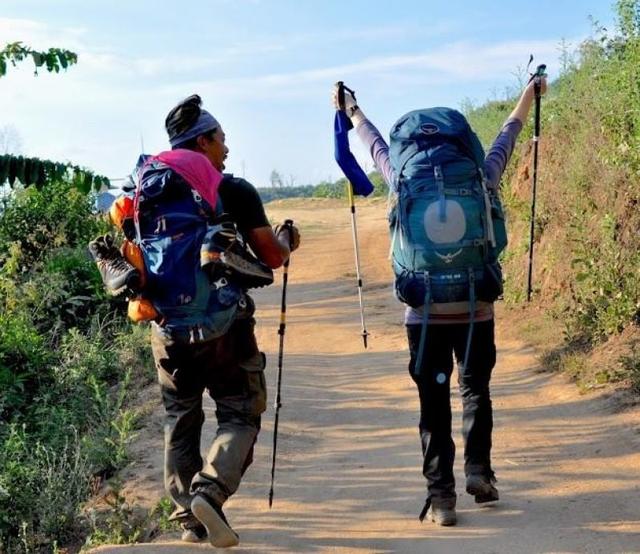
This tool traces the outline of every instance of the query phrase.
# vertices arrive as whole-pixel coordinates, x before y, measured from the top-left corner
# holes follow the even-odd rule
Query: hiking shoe
[[[456,525],[457,519],[455,507],[449,506],[440,506],[436,504],[432,504],[429,509],[426,515],[427,519],[441,526],[451,526]]]
[[[495,476],[492,475],[488,477],[482,474],[471,474],[467,476],[466,483],[466,491],[471,495],[475,496],[475,503],[483,503],[494,502],[499,500],[499,496],[497,488],[495,486],[496,480]]]
[[[430,521],[434,522],[438,525],[445,526],[454,526],[457,522],[457,518],[455,509],[456,501],[456,497],[448,498],[441,498],[427,497],[425,504],[419,516],[421,523],[426,518]]]
[[[205,527],[194,517],[194,521],[185,522],[181,524],[182,532],[181,539],[183,542],[194,543],[204,542],[207,538],[207,531]]]
[[[196,493],[191,503],[191,508],[192,512],[205,527],[210,543],[215,547],[221,548],[234,546],[239,543],[239,537],[230,526],[220,507],[211,499],[203,493]]]
[[[219,277],[224,276],[228,277],[236,284],[244,288],[259,288],[273,283],[273,271],[267,266],[256,258],[248,249],[237,230],[236,226],[232,221],[225,218],[211,226],[204,238],[201,250],[201,266],[210,273],[214,282]]]
[[[113,238],[109,235],[105,235],[97,238],[89,243],[88,248],[91,255],[96,263],[106,289],[108,293],[114,296],[118,296],[128,290],[134,292],[139,289],[141,280],[140,272],[123,257],[119,249],[113,245]]]

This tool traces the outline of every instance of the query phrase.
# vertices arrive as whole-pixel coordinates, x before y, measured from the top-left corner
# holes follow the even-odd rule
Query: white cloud
[[[0,105],[12,107],[4,111],[2,124],[13,124],[22,135],[25,153],[56,159],[69,159],[116,177],[131,169],[132,154],[138,151],[142,132],[147,150],[154,151],[165,146],[162,118],[176,101],[193,92],[199,92],[214,112],[226,120],[235,156],[250,158],[253,170],[267,177],[272,165],[298,175],[302,183],[309,168],[332,167],[329,136],[306,129],[324,129],[325,119],[331,117],[329,90],[332,83],[341,78],[359,90],[375,91],[366,101],[385,128],[387,105],[395,102],[394,109],[415,100],[417,91],[428,104],[432,99],[426,95],[436,89],[446,102],[455,88],[471,85],[480,91],[488,89],[488,83],[504,83],[518,66],[525,65],[530,52],[549,64],[552,74],[557,67],[558,41],[504,41],[491,44],[460,41],[408,54],[368,56],[356,59],[348,52],[349,41],[397,37],[403,29],[394,25],[330,32],[327,38],[341,43],[341,62],[291,71],[273,71],[270,67],[283,67],[318,39],[318,33],[301,33],[227,44],[209,54],[190,56],[142,56],[133,50],[120,52],[107,44],[95,44],[83,28],[54,29],[46,23],[33,20],[0,18],[0,43],[21,40],[35,48],[64,47],[79,53],[79,63],[60,76],[42,72],[34,79],[31,64],[21,64],[0,81]],[[238,77],[237,68],[247,71],[242,64],[258,52],[284,53],[281,66],[263,64],[263,73],[250,77]],[[287,121],[274,138],[275,116]],[[307,160],[305,149],[316,153],[312,161]],[[260,119],[268,111],[271,118]],[[297,146],[296,155],[289,154]]]
[[[77,50],[84,46],[83,38],[86,34],[86,29],[79,27],[54,28],[43,22],[29,19],[5,18],[0,18],[0,44],[15,42],[20,41],[29,46],[35,49],[47,49],[50,47],[58,47],[73,50]]]
[[[285,73],[272,73],[249,78],[236,78],[200,80],[162,87],[169,94],[177,94],[184,90],[202,90],[218,97],[251,98],[299,97],[309,94],[313,88],[326,89],[327,84],[340,80],[374,80],[385,83],[391,88],[401,83],[414,86],[424,85],[453,85],[460,83],[486,82],[495,79],[503,82],[505,75],[511,75],[526,64],[530,53],[535,53],[536,63],[545,60],[552,75],[558,70],[558,40],[541,41],[509,41],[485,45],[469,42],[455,42],[427,52],[396,56],[377,56],[346,64]],[[572,41],[575,45],[581,41]]]

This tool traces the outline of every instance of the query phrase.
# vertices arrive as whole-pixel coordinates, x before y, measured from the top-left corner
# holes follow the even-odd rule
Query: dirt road
[[[408,358],[400,305],[391,297],[383,203],[365,203],[359,210],[367,321],[371,337],[369,350],[362,349],[348,213],[341,203],[301,201],[287,208],[270,207],[271,218],[295,217],[303,229],[303,246],[291,262],[286,352],[274,507],[267,509],[273,417],[272,405],[266,414],[254,462],[237,494],[224,509],[242,541],[234,552],[269,553],[437,553],[640,552],[640,417],[637,409],[617,414],[608,398],[582,395],[562,377],[540,372],[533,351],[523,344],[498,337],[499,354],[492,384],[495,418],[493,459],[502,500],[495,508],[477,507],[463,489],[460,431],[460,401],[454,390],[454,425],[459,456],[455,468],[459,491],[457,527],[441,528],[417,520],[426,494],[420,459],[417,396],[406,369]],[[161,495],[161,410],[151,426],[152,442],[144,447],[127,489],[138,502],[152,505]],[[272,402],[275,383],[280,286],[274,286],[256,295],[259,307],[259,340],[269,357],[267,376]],[[209,546],[183,546],[174,534],[147,545],[99,548],[95,552],[172,554],[211,550]],[[207,416],[213,418],[213,405],[208,403]],[[208,425],[205,440],[212,436],[213,427]]]

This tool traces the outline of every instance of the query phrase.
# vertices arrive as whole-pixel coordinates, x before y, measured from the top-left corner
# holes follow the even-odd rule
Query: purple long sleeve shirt
[[[490,187],[498,189],[502,175],[511,156],[518,136],[522,129],[522,121],[511,117],[505,123],[494,141],[485,158],[484,172]],[[366,117],[357,125],[356,130],[361,140],[369,149],[372,158],[376,166],[391,189],[396,187],[397,176],[391,164],[389,156],[389,147],[378,130]],[[432,304],[430,308],[429,323],[438,324],[469,323],[469,302],[461,302],[453,304]],[[474,321],[489,321],[494,317],[493,303],[478,302],[475,314]],[[407,307],[405,314],[405,324],[421,324],[423,317],[423,308],[415,308]]]

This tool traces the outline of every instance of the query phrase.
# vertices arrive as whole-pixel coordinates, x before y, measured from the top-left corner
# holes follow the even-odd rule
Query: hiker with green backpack
[[[389,145],[359,107],[351,89],[334,90],[333,105],[346,113],[389,187],[389,222],[396,297],[406,305],[405,318],[410,353],[409,372],[418,389],[420,404],[419,428],[423,458],[423,473],[427,482],[427,497],[419,520],[426,518],[440,525],[455,525],[457,521],[455,509],[457,500],[453,470],[455,447],[452,437],[450,386],[454,355],[458,366],[458,380],[463,407],[464,468],[467,492],[480,504],[497,501],[499,497],[490,457],[493,422],[489,384],[496,357],[493,302],[502,295],[502,277],[498,256],[507,244],[505,224],[499,196],[500,181],[537,92],[542,95],[546,90],[546,76],[538,76],[527,84],[515,108],[505,122],[486,156],[477,137],[462,114],[450,108],[435,108],[412,111],[401,117],[391,128]]]
[[[119,222],[129,244],[124,258],[107,237],[98,238],[88,246],[98,265],[105,285],[113,294],[129,288],[129,315],[135,320],[150,319],[152,348],[165,412],[165,488],[176,508],[171,517],[182,525],[184,542],[199,542],[207,539],[216,547],[235,546],[239,538],[226,519],[221,507],[238,488],[243,475],[253,460],[253,452],[266,406],[265,355],[259,350],[254,332],[254,303],[246,290],[267,285],[273,281],[272,269],[282,266],[299,244],[299,231],[288,221],[272,229],[256,189],[248,181],[222,173],[228,152],[221,124],[201,106],[200,96],[192,95],[170,111],[165,122],[171,149],[154,156],[143,155],[110,212],[113,222]],[[201,454],[202,429],[205,418],[202,403],[205,390],[216,403],[217,432],[204,460]],[[126,253],[133,250],[137,255],[127,259]]]

